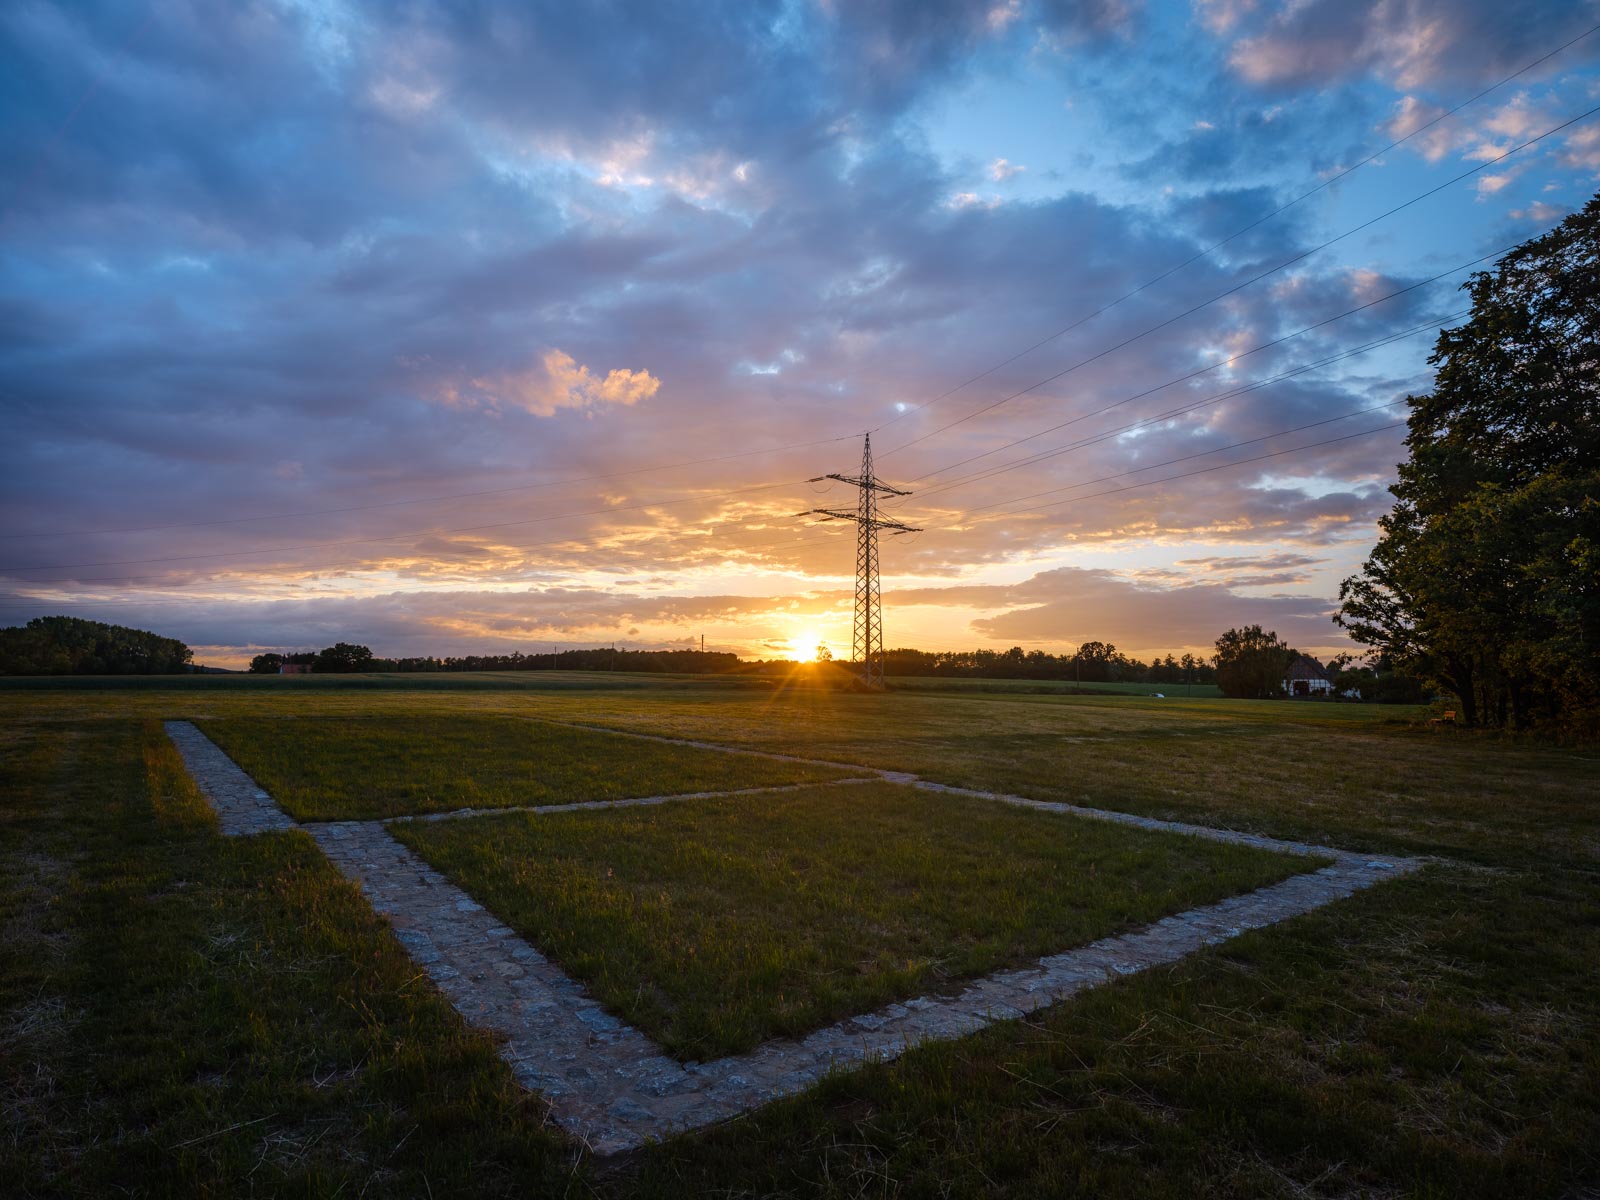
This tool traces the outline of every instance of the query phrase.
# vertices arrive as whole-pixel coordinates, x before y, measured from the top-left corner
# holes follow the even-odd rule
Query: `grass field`
[[[973,693],[1043,694],[1048,695],[1117,695],[1147,697],[1209,699],[1221,699],[1221,691],[1213,684],[1158,684],[1107,682],[1076,683],[1070,680],[1025,680],[923,677],[899,677],[890,681],[896,691],[910,693],[943,692],[956,694]]]
[[[460,809],[545,805],[781,785],[846,777],[848,772],[746,755],[729,755],[511,717],[465,715],[450,718],[389,716],[373,718],[235,718],[205,722],[204,730],[296,819],[316,821],[377,818]]]
[[[1153,922],[1160,917],[1269,884],[1326,862],[881,784],[871,784],[620,812],[526,814],[396,826],[394,834],[589,986],[592,994],[682,1059],[703,1060],[749,1050],[773,1036],[798,1036],[833,1021]]]
[[[680,680],[487,676],[321,681],[202,678],[102,686],[0,686],[0,1147],[8,1193],[34,1195],[377,1195],[1284,1196],[1587,1197],[1600,1185],[1600,755],[1422,726],[1409,713],[1360,706],[988,693],[866,696]],[[540,1102],[517,1089],[488,1039],[466,1028],[303,833],[220,840],[155,720],[544,716],[917,771],[933,778],[1373,850],[1438,856],[1426,871],[989,1031],[846,1075],[733,1123],[599,1165],[545,1127]]]

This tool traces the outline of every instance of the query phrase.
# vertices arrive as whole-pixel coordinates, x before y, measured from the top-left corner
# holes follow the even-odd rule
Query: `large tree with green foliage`
[[[340,642],[317,653],[312,670],[317,673],[351,673],[370,670],[374,661],[374,654],[367,646]]]
[[[1290,667],[1298,653],[1277,637],[1276,632],[1265,632],[1259,624],[1239,629],[1230,629],[1216,640],[1216,684],[1225,696],[1237,698],[1266,698],[1280,694]]]
[[[1519,247],[1467,283],[1473,310],[1467,324],[1442,332],[1431,360],[1437,373],[1432,393],[1409,397],[1409,460],[1400,466],[1393,511],[1380,522],[1380,540],[1360,573],[1343,582],[1337,623],[1405,668],[1431,678],[1458,697],[1461,720],[1522,726],[1531,722],[1594,727],[1600,710],[1600,200],[1598,196],[1554,230]]]

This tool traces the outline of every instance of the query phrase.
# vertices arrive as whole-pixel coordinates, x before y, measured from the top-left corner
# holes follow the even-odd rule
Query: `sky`
[[[1136,656],[1207,651],[1223,629],[1257,622],[1318,656],[1352,648],[1329,617],[1373,543],[1403,446],[1404,396],[1427,389],[1437,331],[1462,319],[1467,274],[1581,207],[1599,187],[1600,5],[1570,0],[1192,0],[931,0],[564,4],[12,0],[0,21],[0,626],[60,612],[181,637],[205,664],[239,667],[256,653],[358,641],[386,656],[699,646],[762,658],[850,652],[854,528],[797,514],[854,504],[853,489],[813,478],[857,471],[868,431],[880,477],[909,492],[884,513],[923,531],[882,541],[886,641],[892,646],[1065,650],[1098,639]]]

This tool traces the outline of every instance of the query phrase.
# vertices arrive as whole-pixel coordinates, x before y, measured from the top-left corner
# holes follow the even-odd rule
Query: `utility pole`
[[[879,574],[878,531],[885,528],[894,536],[921,531],[900,522],[881,518],[877,514],[878,493],[905,497],[912,493],[879,483],[874,474],[869,433],[865,437],[860,476],[831,473],[809,481],[835,480],[857,488],[859,493],[856,510],[814,508],[798,515],[814,515],[826,520],[854,521],[858,527],[852,656],[862,685],[870,690],[883,690],[885,670]]]

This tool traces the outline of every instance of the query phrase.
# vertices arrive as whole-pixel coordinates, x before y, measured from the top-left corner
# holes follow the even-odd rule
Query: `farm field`
[[[897,693],[882,697],[678,679],[487,676],[318,680],[203,678],[76,687],[0,684],[0,1073],[0,1146],[18,1195],[98,1195],[136,1178],[148,1194],[633,1195],[1329,1195],[1580,1196],[1600,1183],[1600,993],[1600,755],[1429,729],[1413,712],[1364,706],[992,693]],[[946,783],[1436,860],[1425,871],[984,1031],[846,1074],[733,1122],[612,1160],[593,1160],[546,1124],[540,1099],[518,1088],[488,1035],[467,1026],[303,831],[224,840],[159,725],[168,718],[253,729],[324,721],[408,722],[416,739],[528,717],[569,721],[903,771]],[[869,831],[814,810],[786,828],[711,827],[705,801],[559,817],[576,870],[597,866],[599,817],[615,818],[616,848],[678,880],[689,834],[647,837],[655,822],[700,824],[693,853],[724,853],[735,873],[755,840],[791,864],[808,829],[870,843]],[[389,828],[431,843],[445,870],[490,874],[556,817],[530,814]],[[996,886],[943,821],[927,852],[952,865],[948,925],[971,930]],[[1025,829],[1005,834],[1019,891],[1050,861]],[[632,738],[643,786],[660,776],[691,786],[699,756],[661,763]],[[520,778],[487,761],[472,786],[509,795]],[[496,732],[500,758],[535,745],[537,722],[519,721],[530,741]],[[482,821],[501,828],[490,859],[468,834]],[[397,764],[377,753],[349,761],[380,778]],[[830,793],[841,801],[897,788],[855,783]],[[911,910],[888,903],[882,912],[912,926]],[[1109,898],[1140,871],[1124,863]],[[711,902],[678,920],[715,916]],[[626,930],[615,909],[595,919]]]

